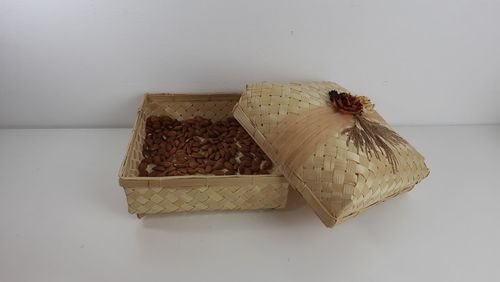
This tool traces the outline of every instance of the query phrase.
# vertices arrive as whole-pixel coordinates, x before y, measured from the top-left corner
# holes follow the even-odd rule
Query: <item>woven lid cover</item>
[[[235,117],[279,168],[292,186],[300,193],[326,226],[330,227],[343,220],[357,214],[364,209],[388,198],[409,190],[429,173],[422,156],[410,145],[392,130],[375,111],[355,117],[335,110],[329,96],[329,91],[346,92],[348,91],[334,82],[307,82],[305,83],[260,83],[247,86],[234,110]],[[368,140],[366,134],[385,134],[390,133],[385,144],[378,136]],[[371,143],[362,140],[374,141],[374,146],[370,147]]]

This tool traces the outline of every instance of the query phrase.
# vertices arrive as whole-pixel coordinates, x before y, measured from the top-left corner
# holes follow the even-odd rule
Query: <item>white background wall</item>
[[[149,91],[229,91],[242,89],[246,83],[259,81],[334,80],[355,92],[372,97],[379,111],[393,124],[433,124],[500,123],[500,1],[462,0],[401,1],[397,0],[275,1],[223,1],[111,0],[107,1],[61,0],[0,0],[0,127],[84,127],[131,126],[140,95]]]

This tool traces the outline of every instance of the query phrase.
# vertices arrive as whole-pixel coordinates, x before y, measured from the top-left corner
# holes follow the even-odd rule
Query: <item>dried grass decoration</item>
[[[398,145],[407,144],[407,142],[395,132],[386,126],[379,123],[379,122],[367,119],[364,114],[373,111],[374,105],[368,97],[352,95],[349,93],[332,90],[328,93],[333,109],[341,113],[353,115],[353,125],[343,130],[341,133],[347,135],[347,145],[352,140],[359,154],[360,150],[366,153],[369,160],[374,156],[380,161],[381,156],[386,158],[391,166],[393,172],[397,172],[398,168],[398,162],[395,151]]]

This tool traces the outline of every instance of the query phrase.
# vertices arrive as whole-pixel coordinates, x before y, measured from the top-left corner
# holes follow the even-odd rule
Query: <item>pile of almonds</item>
[[[271,161],[234,118],[229,118],[215,122],[198,116],[184,121],[175,120],[167,116],[150,116],[146,122],[146,136],[143,148],[143,154],[144,158],[139,165],[139,176],[159,177],[164,176],[175,176],[199,174],[228,175],[240,174],[244,175],[269,174],[272,167]]]

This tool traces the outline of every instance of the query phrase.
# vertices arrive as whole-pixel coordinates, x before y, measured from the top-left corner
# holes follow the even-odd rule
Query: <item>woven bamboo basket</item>
[[[231,116],[233,108],[239,99],[241,94],[145,94],[137,115],[134,127],[129,142],[128,149],[119,173],[119,183],[124,189],[128,204],[128,211],[141,217],[146,214],[223,210],[243,210],[283,208],[286,204],[288,191],[288,181],[274,169],[270,175],[240,175],[226,176],[200,175],[157,177],[139,177],[138,165],[143,158],[142,153],[142,147],[145,140],[145,126],[147,117],[168,115],[173,118],[181,120],[201,116],[216,121]]]
[[[247,86],[239,102],[234,110],[234,116],[283,173],[289,182],[306,200],[326,226],[330,227],[351,217],[371,206],[409,190],[430,173],[423,158],[412,146],[406,143],[395,148],[399,166],[397,171],[391,170],[391,166],[386,159],[371,158],[365,153],[356,149],[342,132],[342,128],[325,133],[324,139],[312,148],[302,161],[293,165],[285,159],[286,146],[294,142],[298,144],[293,150],[299,155],[308,146],[307,142],[299,144],[308,138],[314,139],[314,136],[307,136],[303,131],[313,132],[310,128],[318,127],[318,132],[325,132],[320,128],[326,123],[336,126],[344,116],[334,114],[328,95],[329,91],[334,90],[343,92],[348,91],[339,85],[331,82],[309,82],[307,83],[260,83]],[[284,121],[303,116],[308,117],[295,123],[297,127],[305,130],[294,130],[294,126],[286,129],[295,134],[285,142],[272,142],[274,136],[279,136]],[[330,118],[318,125],[312,122],[316,117],[313,113],[322,111]],[[383,120],[384,126],[389,127]]]

